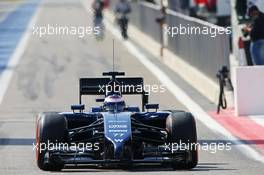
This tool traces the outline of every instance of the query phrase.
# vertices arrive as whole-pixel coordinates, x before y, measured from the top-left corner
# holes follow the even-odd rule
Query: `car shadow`
[[[95,173],[108,172],[132,172],[159,172],[178,171],[186,171],[190,172],[201,171],[230,171],[235,170],[237,169],[228,168],[224,168],[230,164],[226,163],[199,163],[194,169],[188,170],[174,170],[171,168],[164,168],[157,166],[139,166],[135,167],[132,169],[121,169],[117,167],[118,168],[100,168],[93,166],[84,166],[78,167],[70,166],[72,167],[67,167],[61,171],[61,173],[65,173],[84,172],[91,172]]]

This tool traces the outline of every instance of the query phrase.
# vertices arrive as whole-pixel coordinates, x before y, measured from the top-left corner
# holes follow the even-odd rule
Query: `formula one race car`
[[[71,106],[72,112],[47,112],[39,114],[37,122],[36,133],[36,154],[37,164],[40,169],[48,171],[58,171],[65,167],[81,165],[92,165],[109,168],[113,167],[128,168],[132,168],[138,165],[159,165],[163,167],[171,167],[174,169],[193,169],[198,163],[196,126],[194,118],[190,113],[182,111],[170,110],[158,111],[159,104],[148,104],[148,92],[145,92],[144,87],[143,78],[134,77],[118,78],[116,76],[124,76],[125,72],[108,72],[102,74],[112,78],[80,78],[80,95],[79,104]],[[104,97],[95,100],[103,105],[91,108],[89,112],[84,111],[85,107],[82,103],[82,95],[100,95]],[[142,95],[142,110],[140,111],[139,107],[128,106],[123,99],[124,95],[137,95]]]

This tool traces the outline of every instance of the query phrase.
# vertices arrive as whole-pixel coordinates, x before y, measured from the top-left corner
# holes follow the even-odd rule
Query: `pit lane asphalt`
[[[41,38],[37,36],[32,36],[18,67],[14,69],[14,74],[3,102],[0,106],[0,174],[51,174],[48,172],[44,172],[38,169],[35,162],[35,155],[32,144],[35,134],[35,122],[37,113],[44,111],[68,111],[71,104],[78,102],[78,81],[79,77],[99,77],[103,71],[108,71],[112,69],[112,40],[114,36],[107,30],[105,40],[98,43],[92,34],[81,39],[76,36],[46,36]],[[254,174],[259,175],[263,174],[263,164],[249,159],[236,149],[236,145],[232,145],[232,151],[219,151],[214,154],[209,151],[199,151],[199,163],[197,167],[191,171],[171,171],[170,169],[150,168],[137,169],[129,171],[114,169],[67,169],[62,172],[50,173],[53,174],[87,174],[91,173],[102,174],[190,174]],[[68,1],[46,1],[41,6],[39,17],[36,26],[42,26],[48,24],[62,26],[92,26],[92,18],[85,10],[81,2],[76,0]],[[121,42],[116,41],[116,69],[122,71],[126,72],[128,76],[144,76],[147,85],[160,84],[153,73],[152,74],[125,49]],[[172,96],[167,90],[165,93],[152,93],[149,101],[154,103],[159,102],[161,109],[186,109],[183,105]],[[198,135],[198,139],[202,142],[211,143],[228,142],[225,138],[207,129],[204,125],[197,121]],[[129,97],[127,104],[136,104],[140,105],[140,97]],[[87,97],[86,103],[86,107],[95,104],[91,98]]]

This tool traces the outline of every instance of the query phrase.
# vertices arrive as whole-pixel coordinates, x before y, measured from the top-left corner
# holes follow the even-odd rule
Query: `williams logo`
[[[123,139],[114,139],[115,142],[123,142]]]

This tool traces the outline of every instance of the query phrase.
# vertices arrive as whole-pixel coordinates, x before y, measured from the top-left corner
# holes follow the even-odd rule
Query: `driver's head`
[[[125,103],[123,98],[118,94],[114,94],[107,96],[104,101],[104,109],[108,111],[114,111],[119,112],[124,111],[125,107]]]

